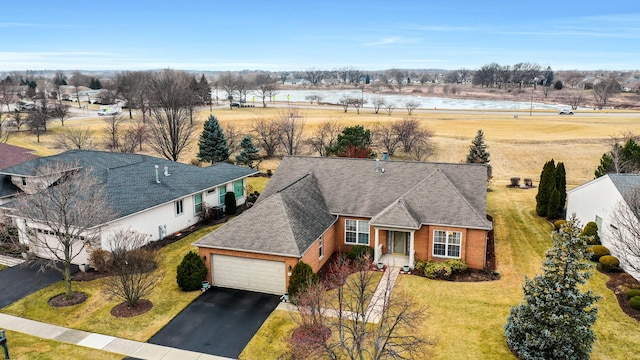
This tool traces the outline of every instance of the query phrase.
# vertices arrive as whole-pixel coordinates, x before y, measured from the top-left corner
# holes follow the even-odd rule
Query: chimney
[[[169,170],[168,166],[164,166],[164,176],[167,177],[171,175],[169,172]]]
[[[155,167],[155,171],[156,183],[160,183],[158,170],[159,168],[159,166],[157,165],[153,166]]]

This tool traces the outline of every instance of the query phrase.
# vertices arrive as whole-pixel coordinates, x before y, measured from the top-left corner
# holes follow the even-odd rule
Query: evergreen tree
[[[338,135],[336,145],[327,148],[326,150],[328,155],[334,155],[340,157],[363,158],[373,158],[375,155],[371,148],[371,131],[360,125],[349,127],[347,127]]]
[[[290,296],[294,301],[298,294],[302,293],[309,285],[314,284],[318,282],[318,276],[313,270],[310,265],[301,261],[295,265],[292,271],[291,276],[289,280],[289,285],[287,290]]]
[[[545,163],[542,171],[538,188],[538,192],[536,196],[536,213],[541,217],[547,216],[547,212],[549,203],[549,198],[556,185],[555,172],[555,163],[553,159]]]
[[[192,291],[201,289],[202,283],[205,279],[208,271],[203,261],[197,253],[190,251],[184,257],[180,264],[178,265],[176,279],[179,286],[183,291]]]
[[[240,153],[236,157],[236,161],[239,165],[246,166],[253,169],[253,162],[259,159],[259,149],[255,147],[250,136],[246,135],[241,141],[240,146]]]
[[[197,158],[202,161],[207,161],[212,163],[224,161],[229,158],[229,150],[224,133],[216,117],[212,115],[210,115],[204,124],[204,129],[199,139],[199,151],[197,155]]]
[[[233,191],[230,191],[225,194],[225,214],[228,215],[235,215],[237,212],[237,204],[235,194]]]
[[[619,143],[614,143],[611,150],[603,154],[598,167],[595,172],[595,177],[597,178],[609,173],[634,173],[640,171],[640,146],[632,136],[622,145]]]
[[[101,89],[102,87],[101,82],[96,78],[91,78],[90,81],[89,87],[94,90]]]
[[[555,187],[550,194],[548,206],[547,211],[547,218],[552,219],[558,219],[562,218],[562,214],[563,206],[560,205],[560,193]]]
[[[555,186],[559,193],[559,201],[560,209],[563,210],[565,205],[566,199],[566,171],[563,162],[558,162],[555,173]]]
[[[553,85],[554,77],[554,73],[550,66],[548,66],[545,71],[544,76],[544,85],[547,86],[551,86]]]
[[[479,129],[469,149],[469,153],[466,159],[466,163],[470,163],[487,164],[487,178],[490,180],[492,177],[492,168],[489,162],[490,153],[486,150],[488,146],[485,143],[483,130]]]
[[[505,326],[505,332],[508,346],[515,352],[519,359],[528,360],[573,360],[589,359],[595,337],[591,328],[596,320],[597,309],[594,305],[599,298],[591,290],[584,292],[580,289],[591,276],[584,239],[579,236],[580,229],[574,216],[557,231],[553,233],[554,246],[546,253],[542,268],[543,274],[536,276],[532,279],[526,278],[523,286],[524,300],[518,307],[512,307]]]

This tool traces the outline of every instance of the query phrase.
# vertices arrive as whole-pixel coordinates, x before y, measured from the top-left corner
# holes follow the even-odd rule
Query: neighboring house
[[[309,85],[312,83],[308,80],[304,79],[299,79],[299,78],[297,79],[288,79],[283,82],[283,85]]]
[[[37,156],[32,154],[33,150],[28,149],[3,143],[0,143],[0,170],[37,158]],[[20,192],[19,188],[11,182],[11,177],[3,174],[0,171],[0,205],[1,205],[10,201],[14,198],[16,194]]]
[[[308,262],[316,273],[335,251],[346,252],[354,245],[365,245],[374,248],[374,262],[392,258],[396,266],[408,265],[413,267],[416,259],[443,260],[450,258],[463,258],[471,268],[482,269],[486,265],[487,235],[492,226],[486,215],[486,166],[476,164],[452,164],[321,157],[285,157],[254,206],[232,221],[194,243],[209,269],[208,279],[214,285],[277,294],[285,294],[292,268],[300,261]]]
[[[640,174],[607,174],[573,189],[567,191],[567,216],[574,214],[583,226],[592,221],[598,225],[598,231],[602,244],[608,248],[616,257],[618,245],[611,233],[618,230],[617,222],[615,218],[616,209],[622,204],[626,204],[625,200],[636,188],[640,187]],[[634,273],[621,257],[621,267],[640,281],[640,274]]]
[[[102,224],[95,224],[94,228],[100,227],[99,247],[108,249],[108,241],[111,234],[118,229],[130,229],[149,236],[149,241],[157,240],[196,224],[202,210],[224,205],[224,197],[227,192],[234,192],[238,205],[244,204],[246,196],[246,178],[257,171],[225,163],[216,164],[203,168],[144,155],[80,150],[73,150],[58,155],[40,158],[0,170],[0,175],[10,176],[12,184],[28,194],[34,189],[34,184],[44,181],[52,183],[64,178],[64,172],[47,176],[36,176],[38,167],[47,164],[63,163],[70,165],[69,171],[92,169],[92,173],[105,188],[107,205],[115,212],[114,216]],[[26,223],[23,219],[13,216],[20,231],[20,241],[25,244],[30,244],[25,234],[30,230],[47,235],[49,230],[38,223]],[[88,251],[83,249],[73,262],[77,264],[88,264]],[[11,210],[11,203],[7,203],[3,207]],[[39,256],[47,257],[47,253],[38,253]],[[46,241],[55,241],[52,236]]]

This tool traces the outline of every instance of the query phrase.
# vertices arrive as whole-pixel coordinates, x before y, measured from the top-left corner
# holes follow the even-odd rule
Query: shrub
[[[611,255],[609,249],[604,246],[600,245],[594,245],[587,248],[587,251],[589,251],[593,253],[591,256],[591,260],[597,262],[599,261],[600,257],[607,255]]]
[[[369,259],[373,258],[373,250],[371,247],[364,245],[356,245],[351,248],[351,249],[347,254],[347,258],[353,261],[360,260],[362,260],[368,257]]]
[[[599,258],[599,269],[605,272],[612,272],[617,270],[619,266],[620,262],[619,261],[616,257],[609,255],[604,255]]]
[[[235,215],[237,212],[237,205],[235,196],[234,192],[227,192],[225,195],[225,214],[228,215]]]
[[[599,235],[598,234],[598,227],[596,223],[594,222],[588,222],[585,226],[580,234],[580,236],[585,238],[586,242],[590,245],[599,245],[601,244]]]
[[[627,299],[628,300],[634,297],[639,296],[640,296],[640,289],[629,289],[631,290],[627,290],[625,294]]]
[[[302,293],[311,284],[318,283],[318,276],[313,270],[310,265],[304,262],[300,261],[293,269],[289,282],[288,291],[290,297],[294,302],[298,294]]]
[[[436,262],[428,261],[424,268],[424,273],[427,278],[434,279],[448,279],[452,274],[452,270],[450,265],[445,262]]]
[[[562,227],[562,225],[566,224],[567,221],[565,220],[557,220],[553,223],[554,227],[554,230],[557,231]]]
[[[420,271],[424,271],[425,266],[427,265],[427,261],[425,260],[420,259],[415,261],[415,269]]]
[[[202,281],[204,281],[208,272],[206,267],[203,261],[197,253],[193,252],[189,252],[185,256],[182,261],[178,266],[176,279],[179,287],[184,291],[192,291],[202,289]]]
[[[462,259],[450,259],[445,262],[451,267],[453,273],[462,273],[467,271],[468,270],[468,266],[466,262]]]
[[[96,249],[90,252],[89,261],[91,265],[96,271],[101,272],[108,272],[108,270],[112,264],[113,260],[113,256],[109,251],[101,249]]]
[[[640,310],[640,296],[636,296],[632,298],[629,301],[630,306],[634,309],[639,310]]]

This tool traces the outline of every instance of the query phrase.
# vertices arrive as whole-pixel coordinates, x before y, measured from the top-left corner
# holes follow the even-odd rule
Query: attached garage
[[[214,286],[231,288],[280,295],[286,293],[286,288],[285,263],[280,261],[267,260],[229,256],[216,254],[211,254],[211,260],[212,278]]]

